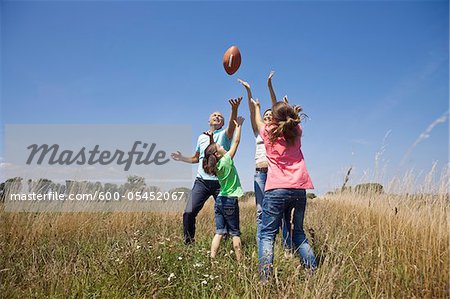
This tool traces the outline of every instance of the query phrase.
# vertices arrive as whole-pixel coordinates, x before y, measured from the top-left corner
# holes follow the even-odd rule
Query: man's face
[[[224,118],[220,112],[215,112],[211,114],[209,118],[209,122],[210,126],[214,126],[218,128],[221,128],[224,124]]]

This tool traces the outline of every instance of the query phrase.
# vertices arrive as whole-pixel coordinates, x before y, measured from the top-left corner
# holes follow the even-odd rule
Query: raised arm
[[[251,103],[252,95],[251,89],[249,83],[246,82],[240,79],[238,79],[238,83],[239,81],[246,89],[248,98],[248,102],[250,113],[250,117],[252,129],[254,133],[255,137],[259,134],[257,126],[255,120],[255,110],[253,104]]]
[[[273,71],[271,71],[268,78],[268,87],[270,92],[271,100],[271,105],[273,106],[277,101],[277,100],[272,84],[272,78],[275,72]]]
[[[229,153],[229,154],[232,160],[233,159],[236,153],[238,146],[240,142],[241,132],[242,125],[244,121],[244,119],[243,117],[239,117],[235,120],[234,121],[236,133],[234,137],[233,142],[230,148]]]
[[[227,138],[230,139],[233,137],[235,126],[234,120],[236,120],[238,111],[238,108],[242,100],[242,97],[237,98],[239,99],[230,99],[229,102],[231,106],[231,113],[228,126],[226,129],[225,133]]]
[[[176,152],[171,154],[172,159],[176,161],[180,161],[188,163],[195,164],[199,162],[199,158],[200,154],[199,152],[195,152],[193,156],[183,156],[180,151],[176,151]]]
[[[255,99],[257,100],[251,99],[252,104],[255,110],[255,122],[259,133],[262,129],[263,129],[265,125],[263,119],[261,115],[259,99]]]

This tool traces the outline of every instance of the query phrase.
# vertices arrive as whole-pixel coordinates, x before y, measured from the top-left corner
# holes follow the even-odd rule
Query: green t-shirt
[[[243,195],[243,191],[241,185],[234,163],[230,156],[228,152],[217,162],[217,176],[221,187],[220,196],[239,197]]]

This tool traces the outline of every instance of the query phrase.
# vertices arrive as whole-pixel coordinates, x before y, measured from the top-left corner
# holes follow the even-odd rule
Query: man
[[[204,205],[207,199],[212,195],[215,200],[220,191],[220,186],[217,177],[205,173],[203,166],[204,151],[210,142],[209,137],[203,133],[198,137],[196,150],[193,156],[184,156],[178,151],[170,156],[177,161],[182,161],[188,163],[199,163],[196,177],[190,198],[185,209],[183,216],[184,238],[185,244],[189,244],[195,242],[195,225],[196,217]],[[231,114],[227,129],[223,129],[224,123],[224,118],[220,112],[215,112],[210,115],[209,120],[209,132],[213,134],[214,142],[222,146],[228,151],[230,147],[235,128],[234,120],[236,120],[238,112],[238,108],[242,100],[242,96],[237,99],[228,100],[231,106]]]

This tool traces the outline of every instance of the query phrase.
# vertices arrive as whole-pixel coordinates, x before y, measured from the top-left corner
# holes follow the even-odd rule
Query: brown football
[[[230,46],[232,47],[228,48],[223,57],[223,64],[224,68],[228,75],[232,75],[239,69],[241,62],[241,55],[239,50],[237,46]]]

